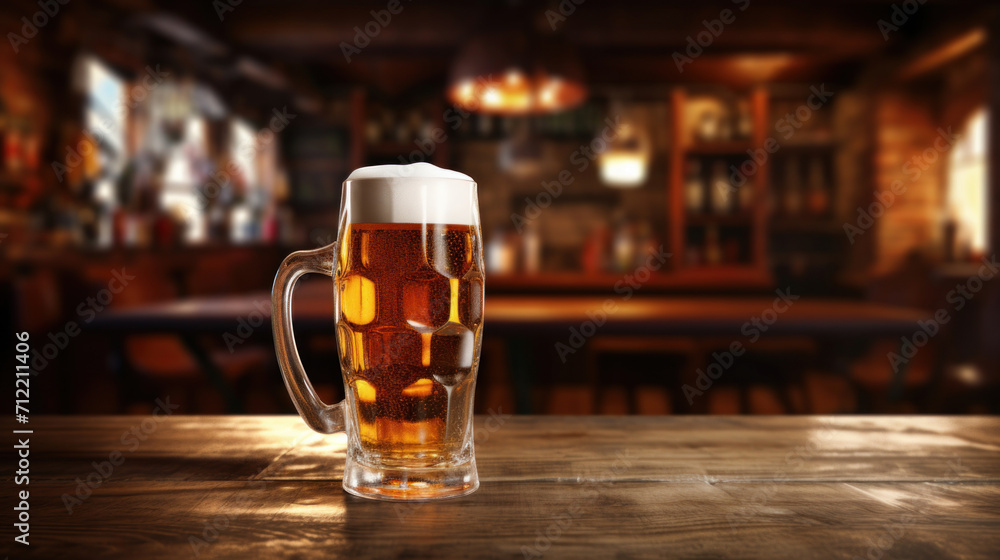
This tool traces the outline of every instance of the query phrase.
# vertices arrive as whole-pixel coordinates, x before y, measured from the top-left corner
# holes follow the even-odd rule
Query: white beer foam
[[[422,162],[406,165],[384,165],[363,167],[352,172],[345,182],[345,194],[349,199],[350,223],[423,223],[469,225],[477,224],[478,207],[476,184],[472,178],[460,172],[440,168],[431,164]]]

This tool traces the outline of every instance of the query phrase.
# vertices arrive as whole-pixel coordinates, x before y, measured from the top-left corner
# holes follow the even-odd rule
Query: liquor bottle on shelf
[[[636,253],[636,242],[632,225],[623,217],[618,220],[612,242],[612,255],[614,270],[618,272],[628,271],[632,268]]]
[[[478,114],[476,117],[476,122],[477,136],[480,138],[489,138],[493,136],[494,130],[494,123],[492,115],[484,114]]]
[[[817,216],[822,216],[826,214],[829,208],[829,192],[826,185],[823,162],[820,157],[815,157],[810,160],[808,175],[809,192],[808,193],[807,204],[810,214]]]
[[[717,111],[711,110],[704,110],[698,117],[694,132],[695,140],[702,143],[710,143],[721,139],[721,122],[724,118]]]
[[[748,211],[752,208],[754,199],[754,186],[751,178],[746,178],[743,184],[739,186],[737,195],[740,211],[744,212]]]
[[[750,139],[752,134],[752,117],[749,102],[745,99],[740,99],[737,104],[737,117],[736,127],[737,135],[740,139],[745,140]]]
[[[708,265],[717,265],[721,263],[722,259],[722,252],[720,244],[718,227],[714,225],[710,225],[706,230],[706,239],[705,260]]]
[[[802,207],[802,197],[799,164],[798,158],[790,158],[785,162],[784,201],[784,210],[788,216],[797,216],[801,213]]]
[[[733,139],[735,126],[734,118],[734,112],[730,106],[727,111],[719,116],[719,125],[718,132],[720,141],[728,141]]]
[[[726,174],[726,164],[724,160],[716,160],[713,164],[711,180],[711,203],[713,212],[719,214],[727,213],[731,210],[734,189],[729,180]]]
[[[487,243],[485,250],[486,252],[486,268],[488,274],[498,275],[509,274],[513,272],[515,268],[515,262],[516,248],[510,241],[511,239],[506,229],[502,228],[498,228]]]
[[[541,267],[542,242],[540,232],[533,222],[529,222],[521,238],[522,244],[522,270],[527,274],[536,274],[540,271]]]
[[[594,274],[602,272],[605,267],[605,258],[609,242],[610,234],[608,226],[601,222],[586,238],[584,244],[581,259],[581,264],[584,272]]]
[[[633,265],[633,269],[645,266],[649,258],[657,256],[659,245],[649,222],[642,221],[638,225],[636,239],[636,248],[637,248]]]
[[[7,171],[13,174],[19,173],[23,167],[23,146],[21,130],[17,124],[10,123],[3,132],[3,153],[4,165]]]
[[[368,144],[376,144],[382,139],[382,126],[378,118],[373,117],[369,117],[366,122],[365,127],[365,139]]]
[[[686,176],[685,189],[685,206],[689,213],[698,213],[704,211],[705,193],[705,186],[702,180],[700,162],[697,160],[692,160],[687,163],[688,168]]]

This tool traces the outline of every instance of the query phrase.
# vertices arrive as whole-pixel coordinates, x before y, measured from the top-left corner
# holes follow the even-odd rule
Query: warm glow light
[[[547,106],[551,105],[555,98],[555,94],[552,87],[550,87],[543,90],[540,95],[540,101],[542,105]]]
[[[877,427],[886,436],[879,441],[880,449],[885,452],[895,452],[909,450],[916,448],[931,449],[959,449],[970,444],[967,440],[956,434],[961,428],[955,425],[953,419],[942,417],[936,417],[921,426],[921,430],[914,430],[912,420],[904,417],[891,418],[887,416],[877,419]],[[817,454],[835,454],[859,449],[871,443],[872,431],[876,426],[876,420],[866,421],[859,425],[852,425],[838,418],[824,418],[815,428],[808,430],[805,444]],[[992,445],[982,444],[992,449]]]
[[[982,254],[986,251],[988,222],[987,195],[988,160],[987,155],[988,121],[986,109],[981,109],[972,116],[949,155],[948,184],[948,201],[949,209],[956,221],[959,228],[958,235],[961,243],[966,244],[974,254]]]
[[[484,105],[490,107],[500,107],[502,104],[502,96],[499,90],[495,87],[488,87],[484,89],[482,100]]]
[[[739,55],[731,58],[730,65],[732,71],[737,75],[760,81],[766,81],[777,78],[782,72],[793,66],[796,60],[791,54],[781,53],[767,54]]]
[[[539,96],[539,101],[542,106],[547,107],[554,106],[558,98],[558,93],[562,86],[562,79],[554,78],[547,81],[541,89]]]
[[[968,363],[964,364],[958,364],[953,367],[953,375],[964,383],[970,386],[982,385],[984,379],[981,371],[975,364]]]
[[[624,187],[634,187],[642,185],[646,181],[648,166],[648,159],[644,154],[638,151],[617,150],[607,152],[600,157],[600,174],[602,181],[611,186]]]
[[[512,68],[505,71],[502,78],[492,80],[482,77],[463,79],[449,89],[448,94],[453,103],[468,110],[502,114],[525,114],[535,112],[567,109],[577,105],[585,99],[586,91],[583,85],[552,76],[538,76],[530,77],[518,68]]]
[[[464,80],[458,87],[458,95],[461,100],[466,104],[471,102],[474,98],[474,86],[472,80]]]

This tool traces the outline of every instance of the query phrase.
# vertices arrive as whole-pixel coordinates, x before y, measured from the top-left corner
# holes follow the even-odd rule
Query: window
[[[968,248],[974,254],[983,254],[986,249],[988,232],[987,165],[988,112],[984,109],[979,109],[969,119],[949,155],[948,198],[949,212],[956,223],[956,242],[959,247]]]
[[[95,198],[109,207],[117,206],[114,185],[125,166],[127,159],[125,151],[125,135],[127,114],[124,81],[116,75],[106,66],[94,57],[87,57],[83,61],[86,84],[86,104],[84,110],[84,126],[87,134],[95,140],[98,147],[98,157],[101,173],[95,184]]]

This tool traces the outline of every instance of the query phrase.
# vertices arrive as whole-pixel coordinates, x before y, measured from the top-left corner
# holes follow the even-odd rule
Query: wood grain
[[[143,417],[51,417],[32,420],[31,547],[8,548],[12,558],[441,558],[464,557],[499,558],[855,558],[995,558],[1000,550],[1000,418],[975,417],[503,417],[502,423],[477,417],[477,452],[482,488],[470,497],[444,502],[407,504],[376,502],[348,496],[341,489],[344,437],[312,434],[297,417],[177,417],[166,418],[133,452],[120,439]],[[69,515],[60,499],[114,450],[123,452],[124,462]],[[0,505],[11,512],[13,489],[9,478]]]

